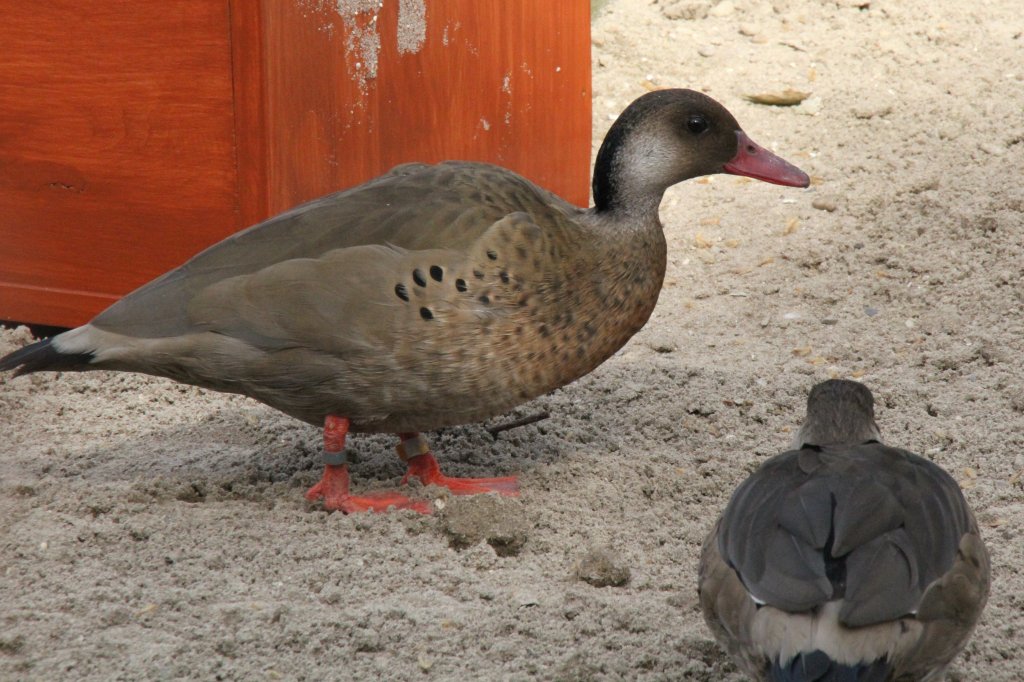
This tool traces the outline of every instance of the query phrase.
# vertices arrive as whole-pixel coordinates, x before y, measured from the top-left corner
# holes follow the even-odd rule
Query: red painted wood
[[[179,0],[87,3],[56,0],[28,3],[2,0],[0,71],[0,319],[62,325],[80,324],[127,292],[230,233],[312,197],[366,180],[400,162],[455,158],[485,160],[508,166],[578,203],[587,201],[590,144],[589,3],[582,0],[513,0],[485,4],[474,0],[426,0],[422,40],[399,41],[400,0],[364,4],[374,10],[343,18],[330,0]],[[379,40],[375,72],[369,71],[366,45]]]
[[[29,2],[4,1],[0,29],[0,307],[0,318],[55,324],[81,323],[114,299],[184,260],[189,254],[241,227],[238,218],[231,90],[231,58],[227,4],[198,0],[159,2],[80,2],[56,0]],[[72,298],[80,302],[68,311]]]
[[[498,2],[471,0],[427,1],[423,43],[417,50],[402,52],[398,38],[399,2],[384,2],[380,10],[342,18],[332,2],[285,3],[265,0],[268,54],[268,110],[271,210],[278,211],[337,188],[353,185],[404,161],[484,160],[510,167],[576,203],[585,204],[588,196],[591,123],[590,87],[589,2],[582,1],[521,0]],[[381,36],[375,73],[366,68],[368,50],[359,48],[360,36]]]
[[[267,170],[266,92],[263,14],[252,1],[234,0],[231,4],[231,42],[233,66],[233,101],[239,196],[240,222],[246,226],[260,222],[272,214],[268,206],[269,190]]]

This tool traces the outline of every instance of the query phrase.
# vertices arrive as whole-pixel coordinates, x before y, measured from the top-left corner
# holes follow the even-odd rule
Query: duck
[[[361,185],[318,198],[228,237],[119,300],[84,325],[28,345],[0,359],[0,370],[22,375],[43,371],[111,370],[144,373],[213,390],[246,395],[294,418],[323,428],[324,474],[306,496],[330,509],[348,512],[409,508],[428,512],[423,503],[396,493],[351,494],[347,436],[351,433],[397,433],[397,452],[408,468],[405,478],[448,488],[453,494],[518,493],[516,477],[462,479],[445,476],[421,432],[488,419],[586,375],[622,347],[648,321],[657,301],[666,268],[666,245],[658,210],[665,189],[687,179],[718,173],[735,174],[785,186],[808,187],[806,173],[750,139],[727,110],[708,95],[682,88],[648,92],[630,104],[611,126],[598,152],[593,173],[593,207],[581,209],[508,169],[481,162],[407,163]]]
[[[739,485],[703,545],[698,582],[699,601],[707,625],[741,671],[753,679],[780,682],[879,682],[901,680],[945,681],[949,664],[965,646],[984,608],[990,588],[990,560],[974,515],[955,480],[938,465],[909,451],[884,445],[874,417],[874,396],[866,386],[853,380],[833,379],[815,385],[808,394],[806,415],[790,450],[769,459]]]

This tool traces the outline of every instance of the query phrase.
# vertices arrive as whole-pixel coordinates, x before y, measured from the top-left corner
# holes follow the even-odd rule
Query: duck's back
[[[561,225],[579,209],[507,169],[485,163],[447,162],[434,165],[414,163],[399,165],[386,174],[361,185],[315,199],[240,232],[204,250],[182,265],[125,296],[91,321],[98,328],[135,337],[154,338],[180,335],[196,326],[188,316],[189,302],[205,288],[229,278],[250,274],[290,259],[318,258],[332,250],[369,245],[392,246],[408,250],[436,249],[465,250],[497,221],[513,212],[526,211],[541,225]]]
[[[808,447],[783,454],[763,466],[737,489],[723,516],[719,547],[727,561],[737,570],[756,599],[787,611],[806,611],[838,597],[844,599],[841,621],[852,628],[893,619],[915,611],[925,587],[951,567],[962,535],[977,529],[957,483],[940,467],[912,453],[874,442],[850,446]]]
[[[869,679],[892,679],[891,674],[919,675],[944,667],[964,644],[983,606],[988,592],[988,559],[971,512],[956,482],[942,468],[916,455],[875,442],[844,446],[806,446],[768,460],[738,488],[705,546],[701,569],[701,601],[709,625],[737,657],[749,663],[748,671],[765,679],[774,659],[776,679],[846,679],[839,677],[805,675],[784,666],[812,664],[823,650],[833,665],[863,663],[859,671]]]

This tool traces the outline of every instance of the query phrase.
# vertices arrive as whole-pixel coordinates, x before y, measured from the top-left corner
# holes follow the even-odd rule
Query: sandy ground
[[[327,514],[301,497],[319,475],[319,433],[251,401],[126,374],[39,375],[0,384],[0,679],[741,679],[705,629],[697,606],[695,579],[700,542],[735,485],[762,460],[786,447],[812,383],[831,376],[860,378],[876,391],[881,426],[890,443],[921,452],[954,473],[976,511],[993,556],[994,589],[976,634],[953,669],[957,680],[1024,680],[1024,315],[1024,60],[1024,20],[1018,0],[842,0],[835,2],[735,0],[619,0],[608,3],[594,21],[595,149],[615,113],[652,85],[699,87],[727,105],[754,139],[804,167],[816,180],[810,190],[794,190],[723,176],[671,189],[661,211],[671,249],[667,283],[652,321],[619,354],[590,376],[515,413],[520,416],[548,408],[551,419],[492,438],[480,424],[432,436],[443,463],[455,475],[521,474],[521,499],[451,499],[436,516]],[[363,437],[354,474],[361,489],[395,486],[402,471],[388,437]],[[746,102],[743,96],[788,88],[812,93],[800,107],[769,107]],[[23,329],[0,336],[3,353],[29,340]]]

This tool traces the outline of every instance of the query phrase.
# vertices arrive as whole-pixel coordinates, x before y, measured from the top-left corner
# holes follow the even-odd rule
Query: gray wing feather
[[[840,622],[850,627],[858,627],[886,621],[916,611],[923,591],[920,580],[914,544],[904,529],[898,528],[868,540],[856,546],[845,562],[848,579],[842,607],[839,614]]]
[[[811,479],[797,489],[789,492],[779,510],[778,522],[780,526],[815,549],[823,548],[827,542],[831,531],[831,501],[828,488],[828,481],[823,479]]]
[[[539,220],[551,213],[554,221],[578,209],[508,170],[486,164],[450,162],[436,165],[407,164],[363,185],[316,199],[238,233],[206,249],[182,265],[120,299],[91,322],[96,328],[140,338],[157,338],[181,335],[197,330],[187,311],[193,298],[211,286],[228,279],[251,274],[286,261],[318,258],[334,250],[373,245],[391,245],[409,250],[448,249],[459,252],[468,248],[493,224],[511,213],[526,210]]]
[[[913,454],[874,442],[852,446],[808,447],[772,458],[738,488],[723,515],[718,541],[719,551],[753,596],[786,611],[800,611],[846,596],[841,621],[850,626],[881,622],[915,612],[926,588],[950,569],[956,559],[961,537],[977,528],[957,484],[941,468]],[[846,568],[838,575],[826,576],[825,561],[840,561]],[[832,556],[825,556],[830,536]]]
[[[766,566],[761,578],[748,588],[758,600],[771,605],[783,601],[796,610],[808,609],[828,599],[832,592],[831,584],[826,575],[825,563],[820,551],[779,527],[772,533],[763,546]]]
[[[405,251],[392,247],[374,245],[335,250],[317,258],[292,259],[269,266],[254,273],[224,279],[201,290],[188,302],[187,311],[190,326],[242,340],[255,347],[269,351],[300,346],[326,353],[340,355],[377,347],[383,354],[394,341],[379,332],[393,326],[383,323],[392,317],[397,306],[381,295],[385,287],[367,285],[376,282],[375,275],[381,272],[398,272]]]
[[[897,492],[881,483],[875,478],[868,478],[854,470],[850,472],[855,478],[846,486],[830,486],[837,497],[836,505],[837,511],[832,522],[834,533],[832,552],[834,556],[843,556],[898,527],[904,522],[906,510],[897,498]]]

